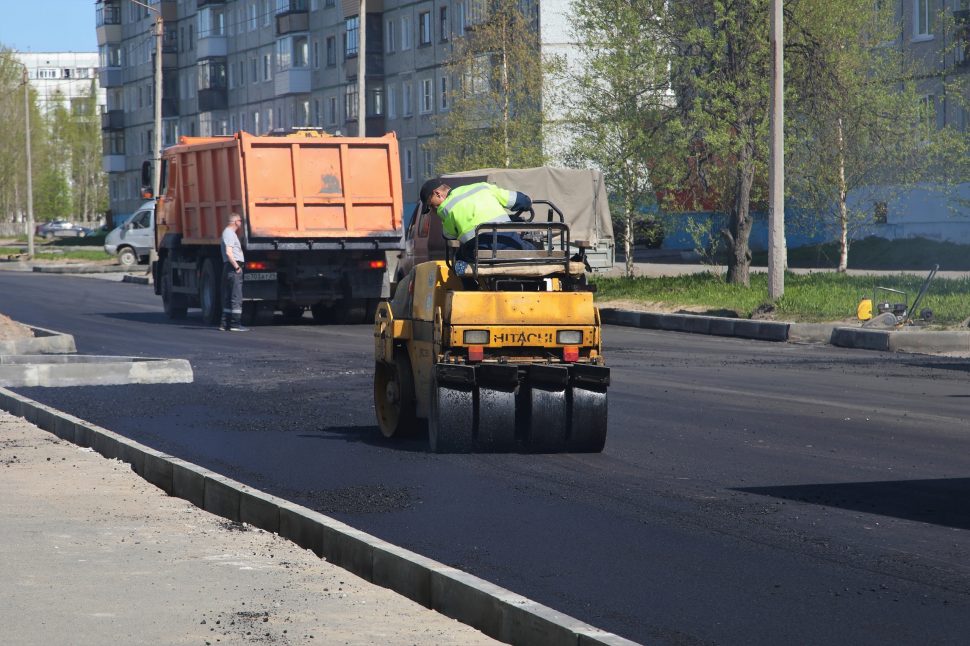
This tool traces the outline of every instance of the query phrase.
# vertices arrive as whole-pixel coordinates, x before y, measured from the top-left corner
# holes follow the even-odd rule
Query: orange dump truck
[[[201,307],[205,321],[216,324],[222,315],[220,237],[231,212],[243,215],[243,226],[239,233],[245,256],[243,320],[249,323],[280,310],[285,317],[298,318],[309,308],[315,320],[349,323],[372,319],[380,297],[388,295],[386,252],[400,250],[402,234],[402,199],[397,140],[393,134],[375,138],[332,137],[308,130],[282,136],[254,136],[244,132],[228,137],[185,137],[163,152],[162,188],[156,202],[156,247],[158,259],[152,266],[156,294],[160,295],[169,318],[183,318],[190,307]],[[151,167],[147,164],[142,173],[147,177]]]

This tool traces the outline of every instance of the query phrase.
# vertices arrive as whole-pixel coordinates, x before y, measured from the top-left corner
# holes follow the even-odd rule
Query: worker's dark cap
[[[426,213],[430,211],[430,205],[428,204],[428,200],[431,196],[432,192],[444,183],[440,177],[436,177],[428,180],[423,184],[420,190],[420,199],[422,203],[422,208],[421,213]]]

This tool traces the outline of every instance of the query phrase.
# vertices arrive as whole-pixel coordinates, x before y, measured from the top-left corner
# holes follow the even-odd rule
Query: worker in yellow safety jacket
[[[477,226],[489,223],[511,222],[508,211],[517,211],[531,208],[532,199],[523,193],[504,189],[490,183],[482,182],[451,188],[440,177],[425,181],[420,191],[420,198],[423,205],[422,214],[435,210],[442,221],[442,226],[445,237],[459,240],[462,244],[459,256],[470,262],[474,253]],[[498,236],[498,249],[528,249],[532,247],[515,232],[505,232]],[[478,240],[478,249],[490,249],[492,244],[492,235],[483,235]]]

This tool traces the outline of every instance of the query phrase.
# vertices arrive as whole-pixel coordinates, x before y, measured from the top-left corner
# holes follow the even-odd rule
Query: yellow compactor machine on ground
[[[413,434],[426,424],[431,448],[437,452],[467,452],[471,451],[600,452],[604,447],[607,430],[607,391],[610,375],[601,353],[601,324],[585,274],[588,269],[583,254],[570,258],[569,230],[556,206],[549,204],[548,223],[525,221],[479,226],[479,241],[514,231],[538,247],[524,252],[477,249],[471,262],[455,261],[453,245],[446,260],[420,264],[401,280],[391,301],[380,304],[375,320],[375,408],[381,432],[388,437]]]

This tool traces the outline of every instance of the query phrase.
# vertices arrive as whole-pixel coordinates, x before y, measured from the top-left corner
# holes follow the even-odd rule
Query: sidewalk
[[[0,410],[0,587],[4,590],[0,611],[4,643],[23,645],[184,644],[498,644],[477,631],[357,577],[274,534],[216,517],[178,498],[168,496],[132,472],[129,465],[66,442],[17,417]]]

